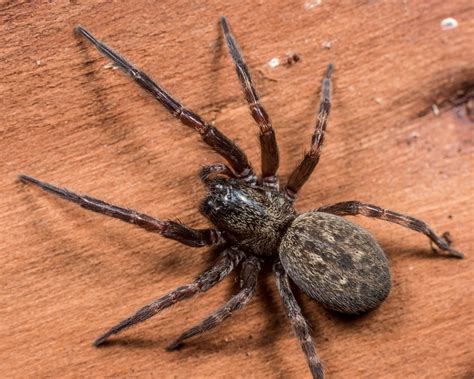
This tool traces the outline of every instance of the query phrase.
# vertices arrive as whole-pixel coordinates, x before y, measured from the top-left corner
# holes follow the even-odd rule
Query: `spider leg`
[[[324,140],[324,136],[328,121],[331,105],[331,77],[333,70],[333,65],[329,63],[322,84],[322,91],[320,103],[315,130],[312,137],[310,151],[306,153],[303,159],[297,167],[291,174],[286,187],[286,196],[289,200],[294,201],[298,192],[309,178],[317,165],[319,161],[320,155]]]
[[[133,315],[114,326],[94,341],[94,345],[98,346],[105,342],[110,336],[119,332],[136,324],[144,321],[150,318],[166,308],[170,307],[178,302],[194,296],[198,293],[205,292],[224,279],[238,264],[243,257],[242,252],[232,249],[227,249],[221,255],[220,259],[208,270],[199,275],[195,281],[189,284],[179,287],[140,309]]]
[[[235,295],[225,304],[206,318],[200,323],[187,330],[182,334],[167,347],[168,352],[174,350],[182,344],[187,339],[212,329],[221,324],[226,319],[231,316],[233,312],[244,307],[252,297],[255,292],[257,277],[261,267],[261,263],[259,259],[251,256],[242,263],[241,282],[241,290]]]
[[[310,369],[314,379],[321,379],[324,377],[322,364],[317,354],[314,343],[310,334],[310,328],[302,313],[300,308],[291,290],[287,274],[285,272],[280,262],[279,262],[274,265],[274,272],[276,276],[278,289],[286,312],[291,324],[304,352]]]
[[[329,213],[342,216],[349,215],[362,215],[368,217],[372,217],[397,224],[424,234],[435,244],[442,250],[447,252],[448,254],[457,258],[462,258],[464,257],[463,253],[451,248],[449,239],[444,236],[440,237],[423,221],[407,215],[402,214],[370,204],[364,203],[357,201],[346,201],[327,206],[320,207],[317,211]]]
[[[233,172],[226,165],[222,164],[215,164],[211,165],[207,165],[203,167],[202,168],[199,173],[199,177],[204,184],[209,184],[211,180],[210,178],[216,174],[221,174],[231,178],[235,178],[235,176]]]
[[[263,184],[269,187],[278,188],[278,179],[276,175],[279,164],[279,155],[277,143],[274,131],[269,116],[261,104],[253,82],[246,64],[241,53],[239,46],[230,30],[229,26],[225,17],[221,17],[220,22],[230,53],[234,62],[236,71],[246,99],[249,105],[252,116],[257,123],[260,130],[261,159]]]
[[[194,229],[178,222],[170,221],[163,221],[138,212],[134,210],[119,207],[94,198],[89,196],[83,196],[41,181],[32,177],[20,174],[19,179],[24,182],[33,184],[46,191],[67,200],[77,204],[86,209],[112,217],[117,218],[121,220],[135,225],[148,231],[160,234],[164,237],[178,241],[188,246],[197,247],[220,244],[224,242],[224,238],[219,230],[213,229]]]
[[[239,147],[216,128],[205,121],[197,114],[186,108],[175,99],[162,87],[153,81],[150,77],[133,65],[120,55],[102,42],[96,39],[94,36],[81,26],[76,26],[76,32],[80,34],[93,44],[97,50],[110,59],[127,74],[138,84],[154,96],[158,102],[166,108],[168,112],[187,126],[197,131],[208,145],[227,160],[237,173],[238,177],[249,182],[254,183],[256,180],[255,174],[249,163],[246,155]]]

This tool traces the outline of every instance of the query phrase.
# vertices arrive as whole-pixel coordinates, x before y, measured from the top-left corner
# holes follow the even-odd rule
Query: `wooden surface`
[[[3,377],[252,377],[309,378],[305,361],[284,314],[270,272],[264,274],[252,303],[217,330],[190,341],[180,352],[168,353],[163,350],[168,342],[226,300],[237,289],[231,278],[203,296],[180,304],[149,321],[114,338],[108,346],[97,350],[90,343],[104,330],[155,297],[192,279],[214,259],[208,249],[194,249],[84,210],[15,181],[17,173],[24,173],[118,204],[164,218],[177,218],[197,228],[208,225],[196,208],[205,191],[195,178],[199,166],[222,160],[203,146],[197,135],[174,120],[146,94],[93,49],[73,35],[73,26],[82,24],[149,73],[185,103],[238,142],[258,169],[259,156],[256,127],[250,118],[218,26],[218,16],[225,13],[244,52],[279,139],[282,178],[287,176],[309,145],[322,75],[328,62],[335,63],[333,111],[322,158],[315,175],[302,191],[297,207],[302,211],[339,201],[359,199],[423,218],[439,233],[449,229],[456,247],[468,256],[464,261],[435,256],[426,237],[381,221],[355,219],[375,234],[391,260],[394,286],[383,306],[360,318],[346,318],[328,312],[302,294],[297,296],[309,320],[328,378],[474,378],[473,229],[473,123],[468,116],[473,104],[462,95],[474,84],[473,7],[469,0],[449,1],[338,2],[296,1],[241,2],[237,5],[174,1],[95,4],[77,2],[20,4],[5,1],[0,12],[1,80],[2,105],[0,115],[0,219],[2,234],[0,241],[0,369]],[[302,59],[295,64],[270,67],[268,61],[295,53]],[[457,28],[444,31],[439,23],[448,16],[457,19]]]

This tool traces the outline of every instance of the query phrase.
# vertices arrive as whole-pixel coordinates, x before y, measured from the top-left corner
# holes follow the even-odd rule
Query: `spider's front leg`
[[[401,214],[390,210],[381,208],[375,205],[364,203],[357,201],[347,201],[321,207],[316,211],[321,212],[329,213],[341,216],[352,215],[364,215],[362,216],[377,218],[382,220],[391,222],[424,234],[435,244],[442,250],[447,252],[450,255],[457,258],[463,258],[464,254],[450,247],[450,240],[440,237],[423,221],[410,216]]]
[[[117,218],[121,220],[135,225],[148,231],[160,234],[164,237],[178,241],[186,245],[194,247],[222,244],[225,240],[221,232],[215,229],[195,229],[174,221],[163,221],[133,210],[116,206],[94,198],[89,196],[79,195],[62,188],[57,187],[26,175],[20,175],[19,179],[24,182],[33,184],[46,191],[67,200],[77,204],[86,209],[112,217]]]
[[[260,130],[261,160],[262,168],[262,176],[263,184],[269,187],[278,188],[278,178],[276,175],[279,164],[279,153],[276,138],[270,118],[261,103],[247,66],[244,60],[239,47],[230,29],[225,17],[221,17],[220,22],[229,50],[235,65],[236,72],[238,77],[252,116],[257,123]]]
[[[168,110],[168,112],[181,121],[182,123],[198,132],[205,143],[207,144],[215,151],[226,159],[235,171],[237,176],[241,179],[253,184],[256,183],[256,176],[244,152],[232,141],[216,128],[204,120],[197,114],[185,107],[168,93],[165,89],[153,81],[150,77],[105,44],[97,39],[89,32],[81,26],[77,26],[75,31],[84,37],[89,41],[104,55],[110,59],[139,85],[154,96],[157,101]]]
[[[331,77],[333,70],[333,65],[329,63],[322,84],[321,97],[316,126],[312,138],[310,152],[306,153],[303,159],[297,167],[291,174],[286,187],[285,195],[290,201],[294,201],[298,192],[309,178],[317,165],[318,164],[324,140],[324,136],[327,125],[331,107]]]

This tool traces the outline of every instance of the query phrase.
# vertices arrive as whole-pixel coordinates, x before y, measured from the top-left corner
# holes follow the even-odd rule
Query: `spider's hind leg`
[[[261,263],[259,259],[251,256],[242,263],[241,280],[241,290],[235,295],[225,304],[206,318],[200,323],[187,330],[182,334],[167,347],[168,352],[174,350],[177,348],[187,339],[212,329],[219,325],[227,318],[231,316],[233,312],[244,307],[252,297],[255,291],[258,273],[259,273],[261,267]]]
[[[273,269],[277,279],[277,284],[284,307],[290,322],[299,341],[302,349],[305,355],[311,372],[314,379],[321,379],[324,377],[322,364],[317,354],[314,343],[310,334],[310,328],[302,313],[300,308],[291,290],[288,276],[279,262],[275,264]]]
[[[440,249],[447,252],[450,255],[457,258],[463,258],[464,254],[450,247],[450,238],[445,234],[440,237],[423,221],[407,215],[402,214],[386,209],[381,208],[375,205],[364,203],[357,201],[347,201],[321,207],[316,211],[321,212],[329,213],[341,216],[350,215],[363,215],[363,216],[376,218],[394,223],[424,234]]]

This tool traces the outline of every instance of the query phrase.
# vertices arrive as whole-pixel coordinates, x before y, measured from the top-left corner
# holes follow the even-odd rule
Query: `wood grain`
[[[474,84],[473,5],[470,1],[329,2],[275,1],[245,1],[231,6],[220,2],[173,1],[121,3],[53,2],[4,2],[0,13],[1,79],[2,105],[0,115],[0,221],[1,225],[0,326],[0,367],[3,377],[154,377],[167,378],[202,377],[301,378],[310,376],[303,356],[287,322],[270,272],[263,274],[254,301],[217,330],[190,341],[180,352],[165,353],[166,344],[223,302],[236,289],[231,279],[203,296],[183,303],[118,337],[105,348],[95,349],[90,344],[101,332],[156,296],[192,279],[214,259],[207,249],[194,250],[112,219],[87,212],[16,181],[16,174],[23,173],[162,218],[177,218],[197,228],[207,224],[196,210],[204,191],[195,176],[200,165],[220,161],[193,132],[179,124],[123,74],[73,34],[73,26],[82,24],[161,82],[171,92],[238,142],[258,169],[259,158],[257,129],[250,117],[218,26],[218,17],[225,13],[245,54],[265,106],[273,120],[281,152],[281,175],[285,179],[309,146],[322,75],[328,62],[335,63],[333,108],[323,156],[316,172],[301,193],[297,209],[306,210],[343,200],[358,199],[420,217],[440,233],[449,229],[456,247],[468,256],[463,262],[434,255],[425,237],[384,222],[356,218],[378,238],[390,258],[395,286],[385,303],[378,309],[360,318],[345,318],[326,311],[305,296],[297,296],[313,328],[313,335],[329,378],[470,378],[474,377],[473,230],[473,125],[463,93]],[[295,52],[302,60],[270,68],[268,61]],[[458,28],[443,31],[439,23],[448,16],[458,20]],[[440,115],[433,115],[432,104],[439,105]]]

